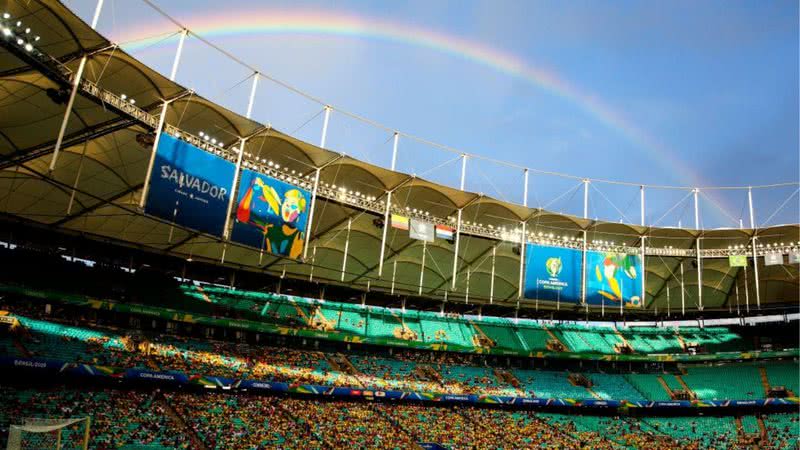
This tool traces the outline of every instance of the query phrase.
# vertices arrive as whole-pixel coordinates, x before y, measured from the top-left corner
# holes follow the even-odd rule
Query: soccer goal
[[[7,449],[12,450],[52,449],[63,450],[79,449],[84,450],[88,448],[90,425],[90,417],[81,418],[24,418],[22,424],[10,425]]]

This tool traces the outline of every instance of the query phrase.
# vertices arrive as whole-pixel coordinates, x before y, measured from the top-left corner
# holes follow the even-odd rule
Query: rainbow
[[[676,157],[676,151],[644,130],[596,96],[580,89],[552,71],[540,66],[530,64],[514,54],[465,38],[403,23],[398,23],[376,18],[349,14],[302,10],[266,10],[226,11],[222,14],[193,16],[184,22],[192,32],[207,38],[273,34],[278,35],[295,34],[299,35],[336,36],[392,42],[431,50],[470,62],[527,82],[536,87],[568,101],[645,152],[649,159],[673,174],[689,188],[703,186],[702,179],[694,169]],[[164,40],[164,35],[171,30],[156,26],[130,26],[136,32],[125,36],[118,41],[129,52],[162,46],[173,40]]]

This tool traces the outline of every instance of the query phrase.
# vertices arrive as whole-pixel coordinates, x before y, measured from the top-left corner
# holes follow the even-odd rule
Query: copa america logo
[[[546,269],[551,278],[555,278],[559,275],[562,270],[562,261],[560,257],[552,257],[547,259],[545,263]]]

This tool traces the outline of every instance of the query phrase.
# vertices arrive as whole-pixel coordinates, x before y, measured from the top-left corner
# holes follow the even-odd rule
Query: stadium
[[[800,226],[797,207],[798,180],[755,186],[681,187],[578,177],[507,163],[419,138],[326,103],[241,60],[149,0],[137,5],[171,27],[123,44],[107,38],[98,25],[112,2],[94,1],[88,14],[58,0],[10,0],[0,3],[0,262],[0,444],[10,449],[128,448],[442,449],[535,448],[580,449],[798,449],[800,444]],[[253,109],[264,89],[303,99],[316,112],[297,128],[253,120]],[[217,57],[238,68],[222,97],[176,82],[183,58],[208,60],[208,77],[226,77]],[[383,159],[346,147],[336,132],[336,121],[377,136]],[[135,54],[143,45],[168,46],[168,63],[149,63]],[[513,178],[517,191],[509,197],[489,186]],[[412,159],[429,165],[412,173],[400,161]],[[742,204],[738,217],[719,204]],[[448,40],[421,36],[447,50]],[[553,188],[552,202],[533,200]],[[240,100],[226,100],[238,88]]]

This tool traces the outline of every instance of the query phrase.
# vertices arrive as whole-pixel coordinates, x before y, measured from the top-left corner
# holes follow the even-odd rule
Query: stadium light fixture
[[[12,35],[12,31],[8,28],[3,26],[2,31],[3,36],[8,37]]]
[[[35,35],[34,41],[37,42],[41,39],[41,37],[37,35],[36,37]]]
[[[125,94],[121,94],[120,97],[122,100],[126,100],[127,99],[127,95]]]
[[[2,17],[4,18],[2,19],[8,19],[12,16],[7,12],[4,12]]]
[[[29,27],[24,30],[25,34],[29,34],[31,30]]]
[[[33,46],[29,43],[26,43],[24,47],[26,51],[31,52],[33,50]]]

